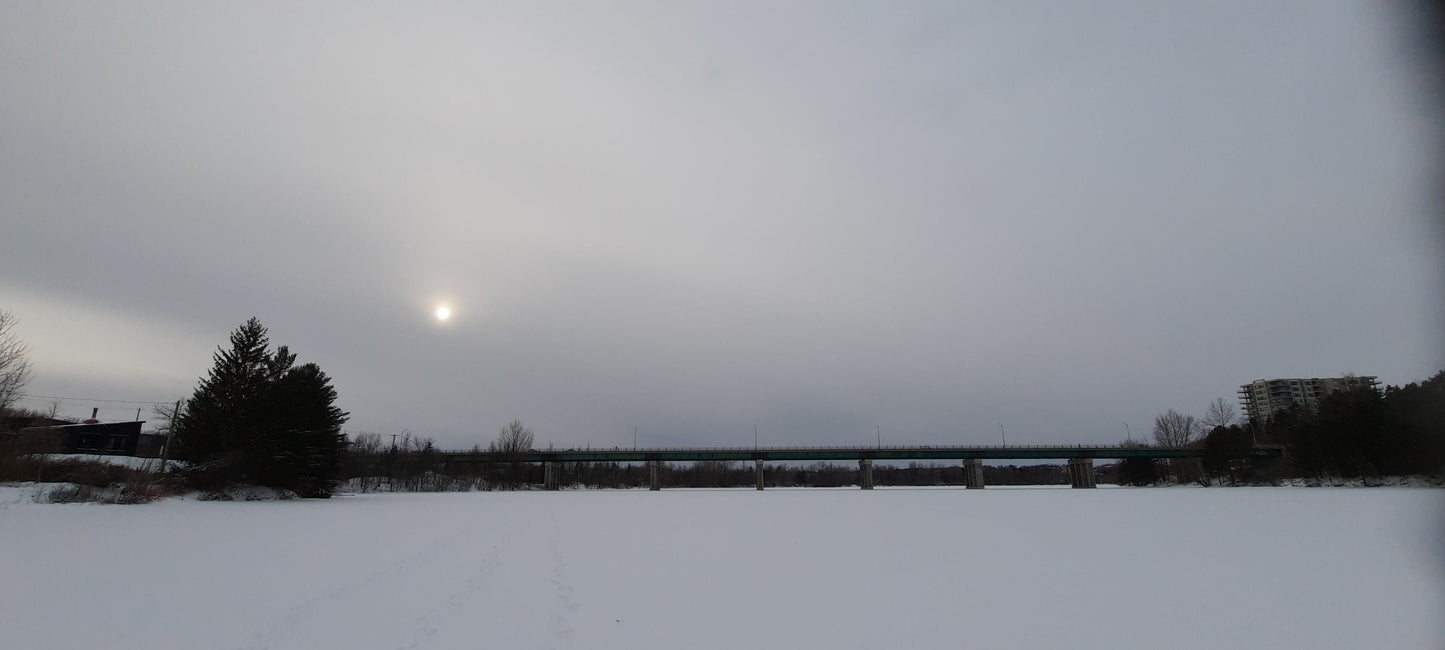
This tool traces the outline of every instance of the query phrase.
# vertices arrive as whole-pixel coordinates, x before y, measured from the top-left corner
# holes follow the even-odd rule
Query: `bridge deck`
[[[460,451],[442,452],[448,463],[531,462],[625,462],[658,461],[674,462],[763,460],[771,461],[886,460],[957,460],[972,459],[995,460],[1022,460],[1092,458],[1120,459],[1133,458],[1181,458],[1202,456],[1202,449],[1084,445],[1054,445],[1012,446],[919,446],[855,447],[668,448],[536,450],[516,453]]]

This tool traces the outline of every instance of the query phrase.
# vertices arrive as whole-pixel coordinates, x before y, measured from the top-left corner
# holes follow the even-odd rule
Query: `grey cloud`
[[[355,430],[411,430],[453,447],[484,441],[508,418],[523,417],[553,444],[626,445],[635,425],[657,445],[751,441],[752,425],[789,443],[868,442],[877,424],[893,442],[992,441],[1003,421],[1013,441],[1113,441],[1168,407],[1192,411],[1254,377],[1372,373],[1394,383],[1420,379],[1444,366],[1431,177],[1438,169],[1425,97],[1411,87],[1413,64],[1393,45],[1399,20],[1378,7],[1306,2],[1193,6],[721,3],[459,7],[437,2],[365,8],[346,3],[6,5],[1,23],[0,211],[7,216],[0,257],[0,302],[27,306],[21,322],[36,339],[74,330],[75,306],[131,317],[136,348],[163,322],[172,340],[225,342],[225,333],[254,313],[286,344],[333,374]],[[171,400],[207,368],[210,350],[157,364],[178,379],[97,380],[71,352],[46,345],[33,388]],[[443,327],[428,316],[443,301],[457,312]]]

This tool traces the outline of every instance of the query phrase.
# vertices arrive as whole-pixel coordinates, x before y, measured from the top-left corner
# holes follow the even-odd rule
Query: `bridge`
[[[447,464],[482,463],[541,463],[544,467],[544,488],[559,489],[558,464],[572,462],[643,462],[648,465],[650,490],[661,490],[660,467],[667,462],[728,461],[754,461],[756,465],[756,489],[763,490],[763,464],[768,461],[857,461],[859,465],[859,484],[862,489],[873,489],[872,464],[878,460],[927,460],[962,461],[965,486],[970,489],[984,488],[982,465],[983,460],[1020,460],[1067,459],[1072,488],[1095,488],[1094,459],[1167,459],[1172,462],[1200,457],[1204,451],[1198,448],[1150,447],[1111,445],[1015,445],[1008,446],[774,447],[635,448],[543,450],[507,452],[452,451],[441,454]],[[1257,448],[1254,453],[1274,456],[1273,449]]]

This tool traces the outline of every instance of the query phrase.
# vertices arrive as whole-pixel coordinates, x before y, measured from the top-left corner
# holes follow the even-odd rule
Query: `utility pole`
[[[169,451],[176,438],[176,422],[181,404],[181,400],[178,400],[175,404],[171,417],[169,430],[166,442],[163,447],[160,469],[160,473],[164,474],[168,461]]]
[[[390,434],[392,438],[392,444],[390,452],[386,455],[386,469],[388,490],[395,490],[395,468],[398,457],[396,440],[399,434]]]

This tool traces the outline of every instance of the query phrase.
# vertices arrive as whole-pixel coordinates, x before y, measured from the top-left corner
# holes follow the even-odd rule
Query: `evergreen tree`
[[[1381,392],[1367,387],[1332,394],[1320,401],[1317,411],[1294,407],[1273,417],[1266,430],[1269,438],[1288,444],[1290,462],[1300,474],[1317,477],[1336,476],[1347,477],[1416,474],[1445,475],[1445,371],[1420,384],[1409,384],[1402,388],[1391,386]]]
[[[1393,474],[1424,474],[1445,475],[1445,370],[1419,384],[1411,383],[1401,388],[1387,387],[1385,394],[1385,411],[1382,424],[1383,432],[1380,448],[1380,465],[1383,472]]]
[[[242,452],[256,435],[256,416],[262,409],[272,358],[267,352],[269,341],[265,327],[254,316],[230,335],[231,350],[219,349],[213,356],[214,364],[207,377],[201,381],[177,422],[176,452],[179,458],[208,467],[218,472],[224,468],[238,470],[243,461]],[[232,482],[230,476],[218,476],[224,482]]]
[[[277,483],[286,484],[305,496],[329,496],[335,484],[346,443],[341,427],[347,419],[347,414],[333,404],[338,396],[327,375],[313,362],[287,370],[272,386],[271,430],[279,434],[274,454],[281,462],[276,463]]]
[[[192,477],[198,487],[213,488],[242,482],[291,489],[305,496],[328,496],[334,486],[345,442],[341,429],[348,415],[333,405],[337,396],[328,376],[312,363],[293,368],[296,357],[284,345],[270,353],[266,328],[254,317],[231,333],[231,350],[218,349],[210,375],[201,381],[176,427],[178,456],[196,465]]]
[[[1204,439],[1203,446],[1202,468],[1209,477],[1228,477],[1232,483],[1242,477],[1236,472],[1237,463],[1242,470],[1243,461],[1249,461],[1252,446],[1248,430],[1238,425],[1216,426]]]

